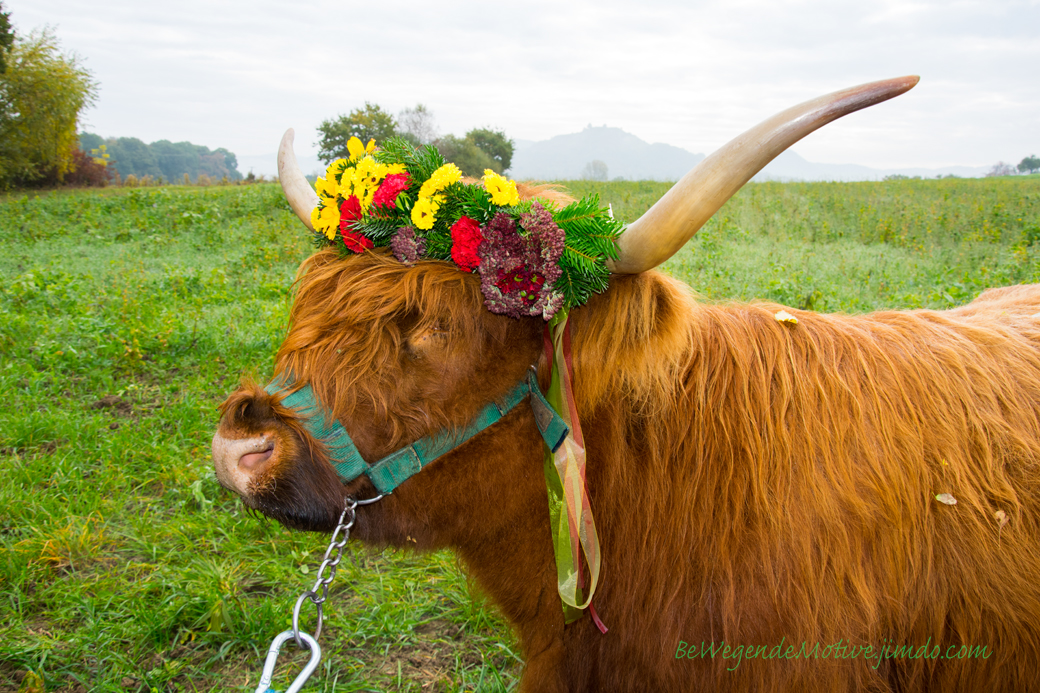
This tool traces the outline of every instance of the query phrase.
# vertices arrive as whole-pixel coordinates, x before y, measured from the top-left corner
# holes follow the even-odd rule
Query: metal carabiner
[[[294,634],[291,629],[278,635],[271,643],[259,683],[255,693],[269,693],[276,663],[282,644],[294,638]],[[317,667],[321,656],[321,650],[315,638],[305,632],[300,632],[299,636],[311,651],[310,659],[285,693],[298,693]]]
[[[323,606],[324,600],[317,602],[317,595],[313,590],[309,590],[302,593],[295,603],[293,612],[291,632],[296,640],[296,645],[302,649],[303,645],[301,641],[303,633],[299,627],[299,619],[302,606],[305,600],[309,599],[315,604],[317,613],[317,624],[313,638],[316,640],[320,635],[323,623]]]

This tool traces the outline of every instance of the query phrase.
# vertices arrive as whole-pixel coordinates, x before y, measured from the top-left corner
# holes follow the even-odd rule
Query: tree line
[[[345,115],[323,121],[317,128],[319,136],[319,158],[327,164],[335,159],[347,157],[347,141],[356,136],[365,144],[372,138],[378,143],[395,136],[404,138],[416,145],[434,145],[445,159],[456,164],[466,176],[480,177],[487,168],[501,174],[510,168],[515,146],[503,131],[486,128],[474,128],[461,138],[450,134],[438,136],[431,111],[422,104],[403,110],[397,118],[377,105],[366,102],[363,108],[358,108]]]
[[[123,179],[131,175],[139,179],[149,176],[154,179],[164,179],[174,183],[182,181],[186,174],[191,181],[197,181],[200,174],[218,180],[226,178],[230,181],[242,180],[242,174],[237,170],[237,156],[223,147],[211,151],[208,147],[187,142],[174,143],[167,140],[161,140],[148,144],[137,138],[127,137],[104,139],[95,134],[84,132],[79,135],[80,148],[85,152],[99,152],[91,158],[99,159],[104,145],[104,154],[108,155],[108,166],[113,167]]]
[[[181,182],[186,177],[197,183],[200,175],[217,180],[242,180],[235,155],[222,147],[214,150],[187,142],[174,143],[166,140],[146,144],[137,138],[103,138],[93,133],[76,133],[81,112],[96,101],[98,86],[89,71],[80,65],[76,57],[63,53],[53,32],[48,29],[23,36],[17,34],[0,0],[0,188],[62,185],[104,185],[111,181],[130,177]]]

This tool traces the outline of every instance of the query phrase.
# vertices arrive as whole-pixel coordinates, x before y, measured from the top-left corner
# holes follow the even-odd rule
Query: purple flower
[[[481,287],[487,308],[492,312],[518,318],[524,316],[540,316],[547,321],[563,306],[563,294],[553,288],[560,275],[559,260],[564,250],[565,234],[555,223],[550,212],[537,202],[532,205],[531,212],[520,215],[520,229],[509,214],[498,212],[483,229],[484,238],[479,247]]]
[[[399,261],[408,266],[412,265],[422,257],[426,249],[426,243],[425,238],[416,236],[414,228],[410,226],[400,227],[389,243],[393,254]]]

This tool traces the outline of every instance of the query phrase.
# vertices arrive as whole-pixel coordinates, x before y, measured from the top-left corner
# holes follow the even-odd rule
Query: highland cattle
[[[376,503],[358,508],[353,537],[370,544],[453,550],[516,631],[526,661],[521,691],[1028,691],[1040,683],[1040,286],[993,289],[957,310],[828,315],[785,308],[797,321],[777,320],[778,304],[701,304],[684,285],[652,269],[676,251],[742,185],[789,144],[830,120],[908,90],[916,77],[851,88],[788,110],[735,139],[691,172],[621,237],[609,288],[571,312],[574,396],[587,450],[586,481],[602,550],[602,573],[593,603],[607,633],[587,617],[566,624],[559,596],[543,468],[544,446],[537,407],[515,406],[494,423],[428,463]],[[402,262],[379,248],[355,254],[323,249],[300,268],[289,332],[276,357],[276,379],[291,375],[294,386],[278,391],[247,383],[225,401],[213,449],[218,478],[249,506],[296,529],[330,531],[349,497],[374,498],[380,491],[365,473],[345,485],[302,416],[285,398],[307,383],[328,422],[339,422],[369,465],[424,437],[462,430],[490,403],[505,400],[533,367],[543,391],[550,377],[541,318],[511,318],[486,311],[480,278],[443,261]],[[283,147],[282,182],[293,208],[308,224],[315,194],[293,167],[290,138]]]

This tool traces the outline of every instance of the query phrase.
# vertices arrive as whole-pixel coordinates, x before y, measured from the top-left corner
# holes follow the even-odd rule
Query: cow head
[[[422,263],[408,268],[386,253],[375,251],[346,259],[330,249],[310,257],[303,265],[291,316],[291,329],[276,358],[277,372],[294,374],[297,383],[311,383],[317,400],[326,404],[329,414],[344,424],[362,457],[372,462],[424,436],[464,427],[488,403],[504,396],[538,360],[542,327],[535,320],[516,320],[484,311],[479,278],[442,263]],[[359,480],[344,490],[321,446],[316,445],[293,410],[280,405],[284,393],[273,395],[247,382],[221,406],[222,419],[213,444],[217,476],[223,485],[241,495],[247,505],[295,528],[320,530],[332,528],[342,508],[344,493],[365,497],[377,495],[367,480]]]
[[[485,311],[478,278],[442,261],[423,261],[408,267],[379,249],[347,258],[327,249],[306,260],[300,271],[290,330],[276,358],[276,378],[291,378],[293,384],[273,395],[251,383],[244,383],[221,407],[222,420],[213,442],[213,454],[219,482],[242,497],[246,505],[297,529],[331,530],[343,508],[344,496],[373,497],[378,492],[364,476],[343,485],[321,444],[317,443],[293,409],[282,405],[283,396],[308,383],[329,419],[341,422],[365,461],[372,462],[422,437],[462,429],[489,402],[502,398],[539,359],[542,347],[542,320],[505,318]],[[675,253],[740,187],[783,150],[808,133],[841,116],[905,92],[917,83],[916,76],[869,84],[828,95],[784,111],[731,141],[692,170],[619,238],[619,258],[609,265],[614,274],[635,274],[653,268]],[[451,454],[440,460],[379,504],[381,508],[358,518],[356,533],[362,538],[393,541],[405,536],[427,547],[442,543],[417,528],[394,527],[393,506],[412,505],[413,515],[429,519],[440,505],[452,503],[459,479],[502,475],[502,483],[510,483],[509,459],[539,457],[541,446],[529,412],[518,414],[503,426],[524,429],[529,439],[502,438],[510,449],[498,457],[493,446],[482,446],[480,454]],[[280,179],[291,206],[307,227],[318,198],[296,166],[290,129],[279,153]],[[534,469],[534,493],[538,492],[539,465],[535,462],[522,469]]]

